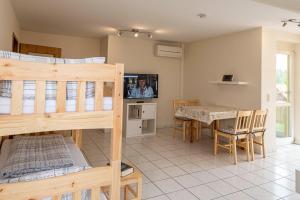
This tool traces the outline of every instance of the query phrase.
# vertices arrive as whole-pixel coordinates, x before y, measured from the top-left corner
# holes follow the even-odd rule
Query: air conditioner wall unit
[[[180,58],[182,57],[183,53],[183,49],[181,47],[173,46],[161,45],[157,45],[156,48],[156,56],[163,57]]]

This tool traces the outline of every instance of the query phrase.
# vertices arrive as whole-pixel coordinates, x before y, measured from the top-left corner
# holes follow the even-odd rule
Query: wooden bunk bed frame
[[[79,172],[57,177],[27,182],[0,184],[0,200],[6,200],[10,199],[19,200],[35,200],[50,196],[54,200],[60,200],[63,194],[71,192],[73,200],[81,200],[81,191],[91,189],[91,200],[98,200],[102,186],[110,186],[110,200],[120,200],[120,173],[122,130],[123,92],[123,82],[124,68],[123,64],[117,64],[113,65],[105,64],[51,64],[28,62],[0,58],[0,80],[12,80],[12,88],[11,111],[10,115],[0,115],[0,139],[4,136],[51,131],[73,130],[72,135],[79,147],[81,143],[81,135],[83,129],[112,129],[111,136],[111,155],[110,166],[92,168]],[[22,114],[23,100],[23,80],[36,80],[35,112],[31,114]],[[56,101],[57,113],[45,113],[45,87],[48,80],[57,81],[57,99]],[[67,81],[78,81],[78,86],[76,108],[76,112],[66,112],[66,85]],[[91,81],[95,82],[95,110],[91,112],[85,112],[86,81]],[[113,92],[113,108],[110,112],[102,110],[104,85],[107,81],[114,83]]]

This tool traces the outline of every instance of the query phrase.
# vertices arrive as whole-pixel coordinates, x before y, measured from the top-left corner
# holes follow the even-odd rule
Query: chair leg
[[[191,120],[188,124],[189,130],[188,128],[189,131],[190,143],[194,143],[193,142],[195,138],[193,132],[193,123]]]
[[[265,149],[264,135],[262,135],[262,146],[263,158],[266,158]]]
[[[184,143],[186,139],[186,133],[187,125],[185,121],[183,123],[183,139]]]
[[[246,147],[247,161],[249,162],[250,161],[250,157],[249,146],[249,133],[246,137]]]
[[[229,141],[229,145],[230,149],[229,148],[229,153],[232,154],[232,150],[233,146],[232,143],[232,139],[230,137]]]
[[[236,142],[236,138],[234,135],[232,138],[233,149],[234,159],[234,164],[237,164],[237,149]]]
[[[261,151],[261,155],[263,155],[264,150],[264,146],[263,145],[260,145]],[[260,140],[261,144],[263,144],[263,136],[261,136]]]
[[[250,144],[251,154],[251,158],[253,162],[255,160],[254,147],[253,135],[249,135],[250,139]]]
[[[198,122],[199,130],[198,134],[198,138],[201,139],[202,137],[202,129],[201,122]]]
[[[214,155],[217,155],[218,147],[218,134],[215,130],[214,135]]]
[[[198,142],[199,138],[199,128],[200,126],[201,128],[201,123],[199,127],[199,125],[200,122],[196,121],[193,123],[196,123],[196,130],[195,137]]]

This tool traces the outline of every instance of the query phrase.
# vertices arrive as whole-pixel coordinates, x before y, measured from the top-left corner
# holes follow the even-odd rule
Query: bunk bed
[[[104,199],[100,189],[104,186],[110,186],[109,199],[114,200],[120,200],[120,171],[121,155],[123,95],[123,80],[124,68],[122,64],[103,64],[104,60],[100,58],[76,59],[61,59],[32,56],[0,51],[0,142],[1,146],[0,161],[0,168],[9,160],[10,150],[18,144],[23,147],[26,142],[31,145],[33,141],[56,141],[60,145],[67,148],[71,155],[72,163],[81,167],[65,169],[61,171],[57,169],[45,170],[49,175],[43,176],[44,171],[35,171],[31,174],[25,174],[21,177],[6,179],[0,177],[0,200],[6,200],[10,199],[19,200],[25,199],[30,200],[49,198],[53,200],[68,199],[78,200],[85,199],[97,200]],[[90,168],[80,151],[83,129],[111,129],[111,157],[109,166]],[[104,97],[105,84],[113,84],[111,93],[113,98]],[[61,139],[58,135],[67,130],[71,130],[71,137]],[[52,133],[52,135],[41,135],[35,133]],[[57,143],[46,143],[51,145]]]

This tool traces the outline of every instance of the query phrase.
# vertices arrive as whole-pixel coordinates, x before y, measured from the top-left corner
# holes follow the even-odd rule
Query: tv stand
[[[157,104],[155,103],[128,103],[124,105],[123,130],[125,138],[132,137],[154,135],[156,134],[156,116]]]

